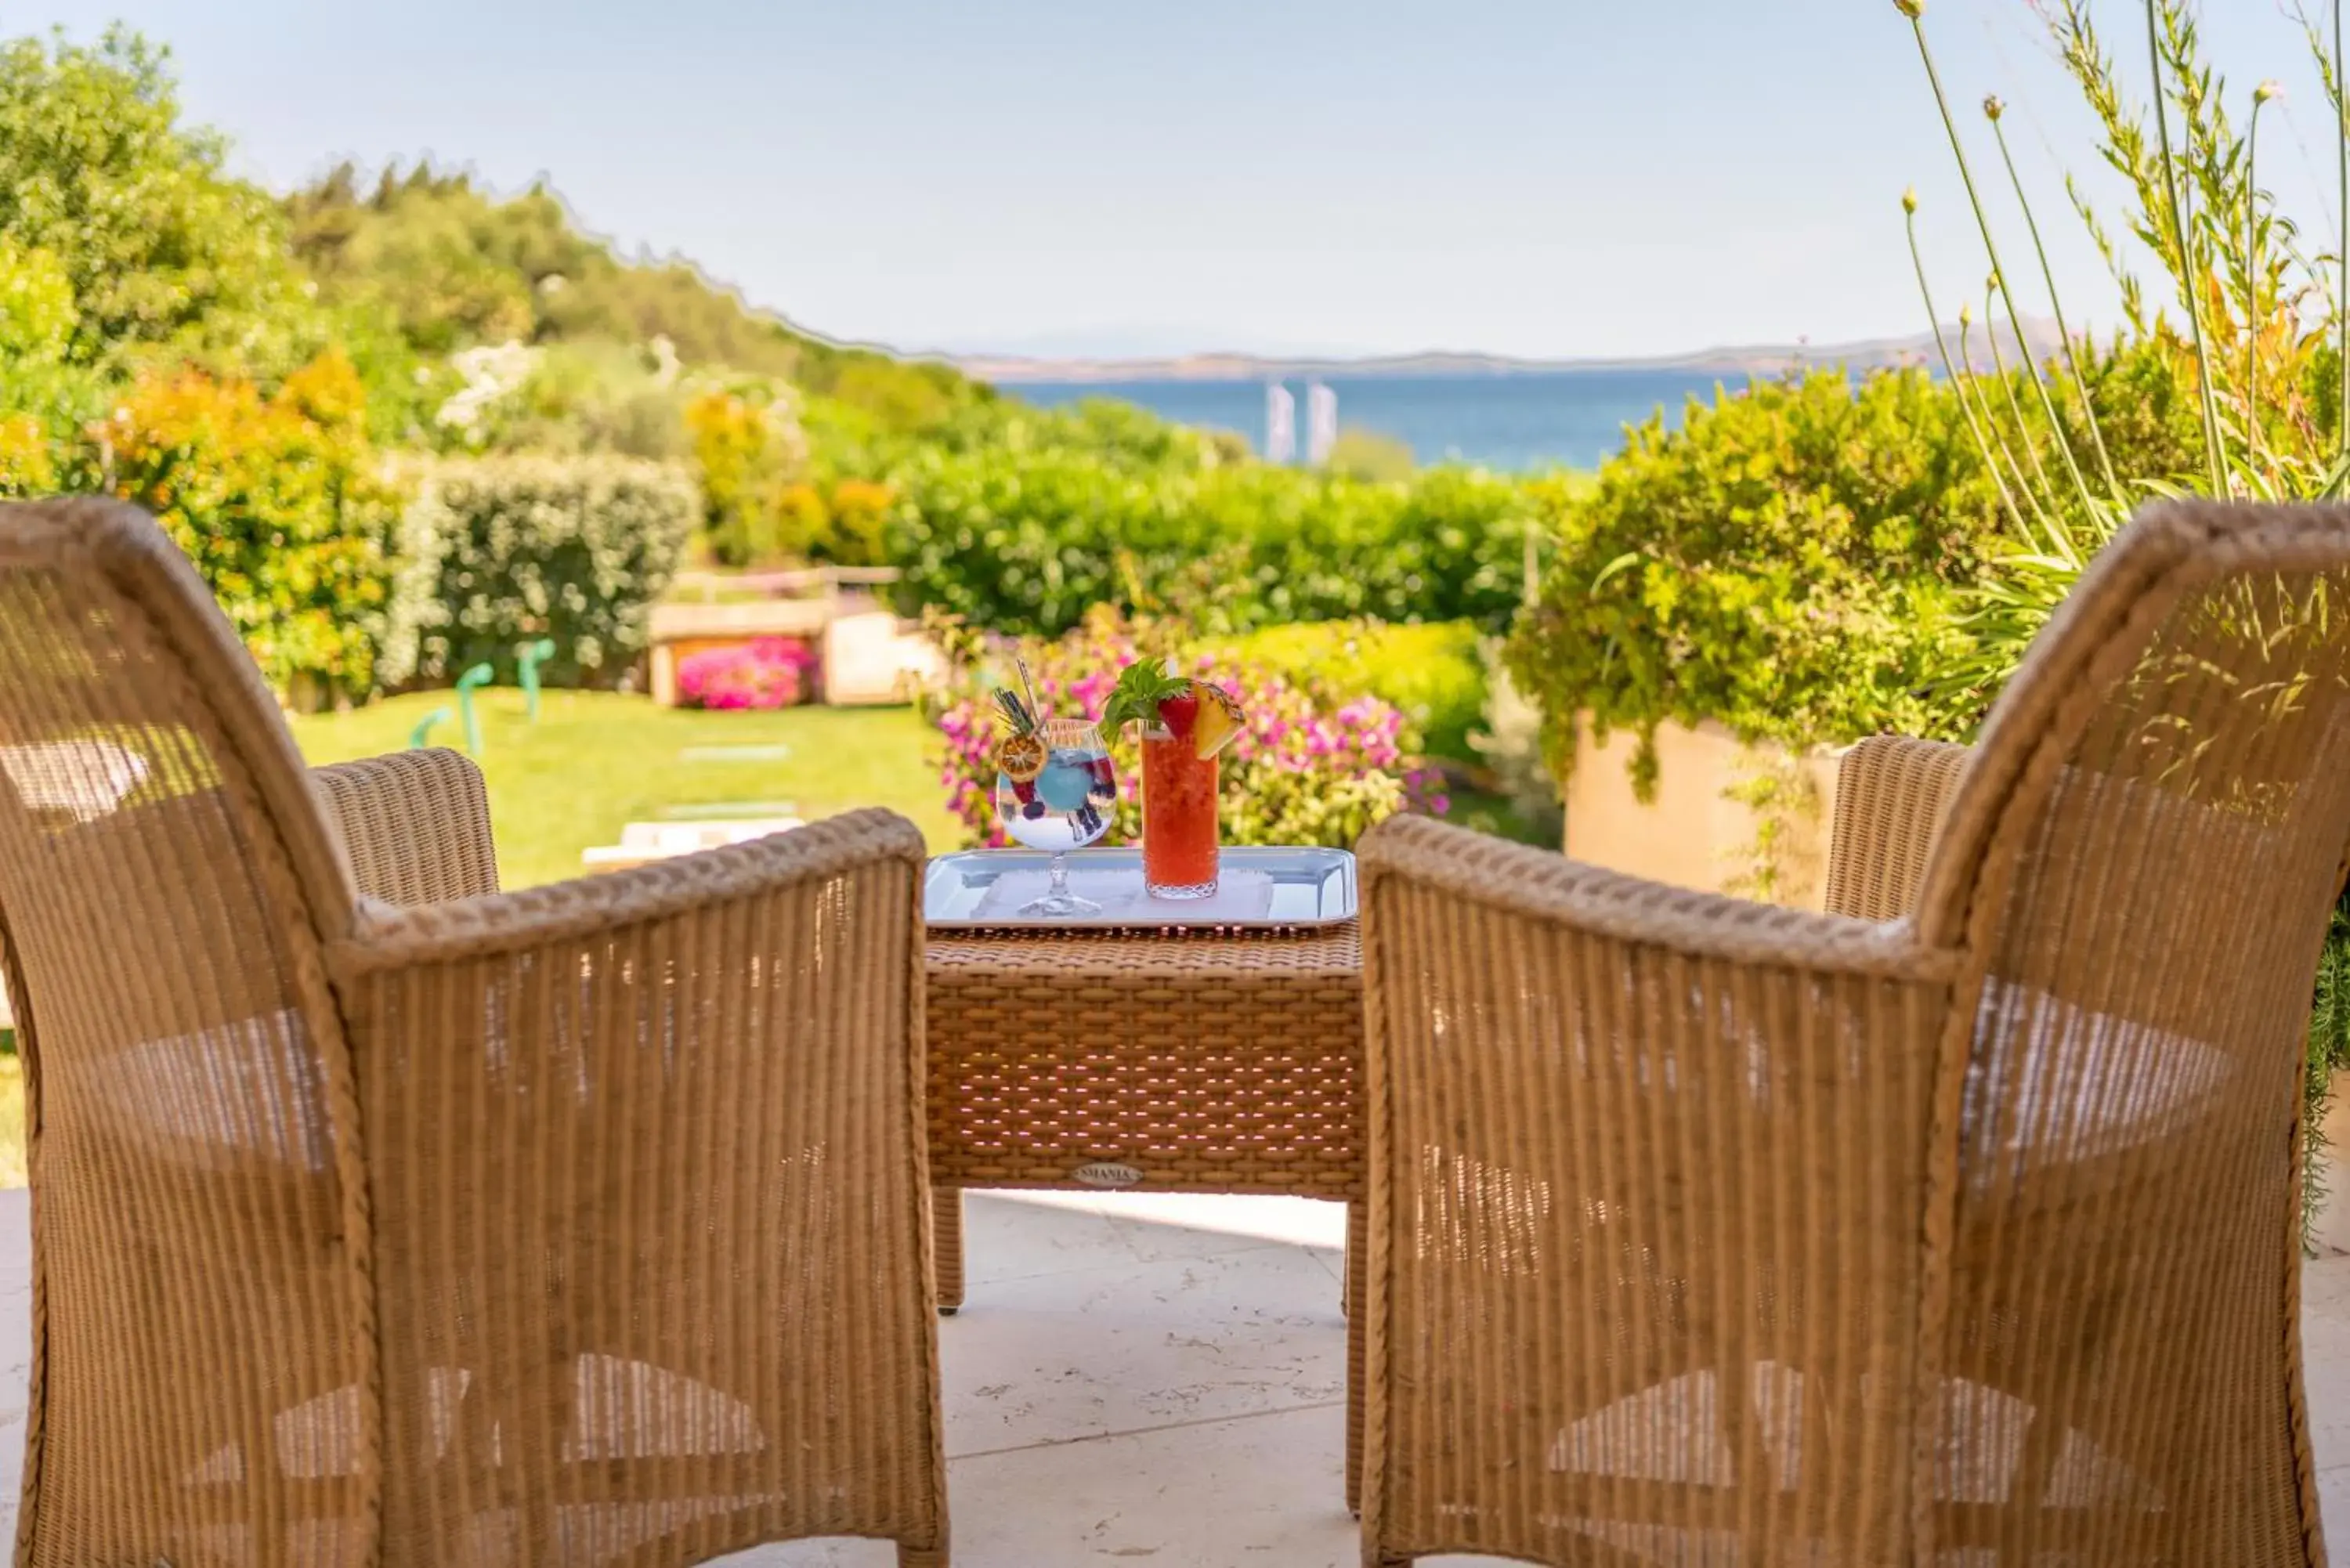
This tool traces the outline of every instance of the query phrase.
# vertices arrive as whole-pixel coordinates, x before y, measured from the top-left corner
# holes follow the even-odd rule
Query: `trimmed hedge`
[[[1459,467],[1431,470],[1409,483],[1376,483],[1263,465],[1137,466],[1081,448],[1003,446],[926,455],[899,474],[899,497],[884,538],[889,559],[902,569],[901,608],[937,606],[998,633],[1054,637],[1073,628],[1093,605],[1170,611],[1211,632],[1231,634],[1285,622],[1373,618],[1394,622],[1471,620],[1493,630],[1505,626],[1523,596],[1523,538],[1548,506],[1544,486]]]
[[[556,654],[541,669],[549,684],[610,687],[626,678],[648,646],[650,609],[669,585],[702,511],[698,489],[682,472],[668,465],[613,456],[562,457],[513,456],[433,464],[421,471],[401,525],[402,577],[382,670],[386,684],[450,682],[477,661],[510,672],[516,644],[546,637],[556,642]]]

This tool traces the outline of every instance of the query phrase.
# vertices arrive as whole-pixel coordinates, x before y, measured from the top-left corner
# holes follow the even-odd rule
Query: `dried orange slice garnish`
[[[1005,737],[999,745],[998,763],[1001,774],[1016,783],[1029,783],[1037,778],[1045,769],[1049,756],[1048,747],[1041,736],[1033,732]]]

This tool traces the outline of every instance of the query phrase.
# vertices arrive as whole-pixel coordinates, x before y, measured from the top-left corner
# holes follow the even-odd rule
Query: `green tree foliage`
[[[51,445],[50,417],[69,375],[61,359],[73,317],[69,286],[47,253],[22,253],[0,244],[0,500],[38,496],[57,488],[57,471]]]
[[[1841,371],[1815,370],[1691,405],[1679,431],[1654,418],[1601,470],[1596,492],[1569,507],[1536,604],[1521,621],[1509,650],[1511,672],[1544,711],[1548,751],[1562,774],[1571,762],[1579,714],[1603,733],[1624,725],[1641,737],[1634,777],[1644,789],[1654,784],[1653,735],[1660,722],[1719,721],[1743,737],[1805,743],[1845,741],[1889,729],[1932,732],[1935,720],[1917,693],[1956,635],[1948,609],[1958,586],[1971,580],[1998,524],[1996,496],[1955,399],[1919,370],[1875,374],[1856,386]]]
[[[166,51],[118,26],[87,47],[64,39],[20,38],[0,46],[0,243],[49,257],[71,290],[72,321],[65,358],[75,364],[119,367],[191,357],[217,369],[273,375],[288,371],[321,343],[321,326],[286,247],[284,217],[269,193],[223,172],[224,142],[215,134],[182,126]]]
[[[557,344],[532,353],[535,363],[513,392],[488,410],[475,437],[482,450],[553,453],[609,452],[657,461],[680,461],[691,455],[685,414],[691,394],[671,363],[640,345],[590,341]]]
[[[943,365],[906,362],[825,342],[758,311],[684,262],[629,263],[578,228],[559,199],[543,184],[504,200],[465,175],[421,163],[366,179],[348,163],[287,200],[292,244],[348,339],[376,346],[360,358],[380,433],[447,452],[613,452],[658,460],[727,454],[690,416],[711,395],[736,398],[766,410],[800,409],[826,432],[825,455],[813,471],[796,426],[775,452],[748,458],[756,478],[712,469],[701,476],[712,498],[704,549],[721,563],[871,557],[875,529],[864,508],[846,531],[831,524],[828,501],[812,510],[801,479],[882,482],[927,441],[984,440],[1005,424],[993,391]],[[463,380],[445,362],[466,348],[512,343],[543,350],[536,369],[493,406],[452,422],[440,412]]]
[[[787,406],[778,406],[772,399],[714,389],[690,402],[684,414],[702,482],[704,539],[715,561],[729,566],[761,564],[805,552],[807,543],[798,513],[786,503],[785,493],[795,481],[806,453]]]
[[[442,175],[421,163],[403,176],[388,167],[370,192],[359,192],[356,167],[347,163],[288,201],[294,250],[331,302],[381,306],[415,352],[436,356],[477,342],[533,341],[540,337],[540,294],[558,294],[601,250],[572,232],[558,202],[541,187],[510,202],[494,202],[463,174]]]
[[[1494,631],[1506,626],[1523,598],[1523,542],[1529,529],[1539,530],[1549,500],[1544,484],[1453,464],[1422,471],[1410,483],[1372,483],[1259,464],[1204,472],[1197,504],[1216,539],[1246,542],[1250,590],[1261,605],[1256,623],[1369,618],[1390,622],[1471,620]]]
[[[71,281],[57,257],[48,251],[0,239],[0,358],[13,369],[61,364],[68,353],[78,318]]]
[[[966,407],[987,397],[980,388],[948,367],[932,363],[899,361],[868,351],[858,350],[807,357],[797,379],[807,388],[869,415],[884,429],[913,433],[932,432],[951,422]]]

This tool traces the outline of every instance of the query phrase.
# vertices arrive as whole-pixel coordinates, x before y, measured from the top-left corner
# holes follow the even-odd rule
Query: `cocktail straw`
[[[1038,728],[1042,729],[1046,717],[1037,701],[1030,671],[1023,656],[1014,654],[1015,665],[1021,679],[1032,719]]]

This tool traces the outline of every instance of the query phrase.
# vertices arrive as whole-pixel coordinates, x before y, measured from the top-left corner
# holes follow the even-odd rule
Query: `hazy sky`
[[[191,112],[231,134],[241,171],[284,188],[350,156],[368,163],[427,152],[510,190],[545,173],[588,228],[624,245],[687,255],[757,303],[828,334],[911,348],[1118,353],[1215,348],[1374,351],[1454,348],[1546,356],[1650,355],[1731,343],[1849,340],[1923,327],[1897,199],[1913,181],[1926,195],[1929,252],[1944,295],[1980,286],[1984,267],[1908,27],[1888,0],[0,0],[0,34],[62,25],[81,36],[119,16],[173,46]],[[1988,161],[1978,101],[1995,88],[2015,106],[2010,123],[2077,317],[2111,321],[2112,290],[2063,203],[2058,167],[2095,172],[2084,110],[2050,60],[2027,0],[1930,0],[1928,19],[1962,123]],[[2239,105],[2262,76],[2287,80],[2286,115],[2265,122],[2262,164],[2309,224],[2331,228],[2332,145],[2294,25],[2273,0],[2205,0],[2207,35]],[[2136,0],[2103,0],[2110,38],[2142,81],[2144,38]],[[2023,269],[2024,234],[2010,225],[2008,266]]]

